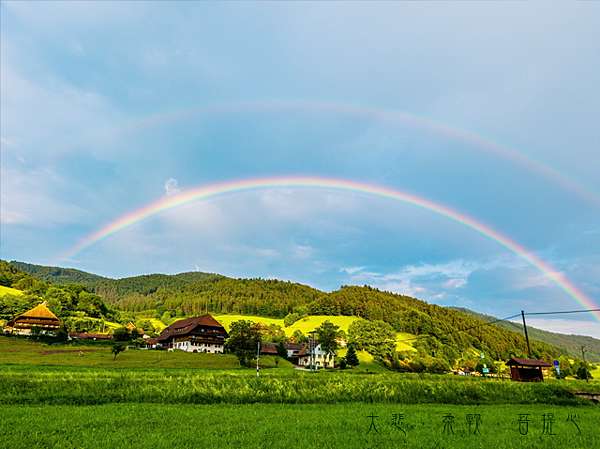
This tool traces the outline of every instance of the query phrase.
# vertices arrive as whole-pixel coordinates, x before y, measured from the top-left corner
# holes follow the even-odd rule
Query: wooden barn
[[[543,381],[543,369],[551,368],[551,365],[543,360],[531,359],[511,358],[507,363],[511,370],[511,378],[513,381],[532,382]]]
[[[47,308],[46,302],[44,302],[19,315],[7,323],[5,330],[11,333],[19,335],[30,335],[36,331],[43,335],[53,335],[61,327],[61,322],[57,316]]]

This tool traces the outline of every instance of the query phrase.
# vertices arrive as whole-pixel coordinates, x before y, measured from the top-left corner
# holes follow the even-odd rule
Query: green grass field
[[[114,402],[194,404],[233,403],[310,403],[333,404],[345,402],[412,404],[439,403],[463,405],[492,404],[526,404],[583,405],[592,403],[577,397],[572,393],[585,391],[600,394],[600,384],[581,381],[552,381],[536,384],[443,375],[415,375],[396,373],[371,373],[347,371],[329,371],[314,373],[283,368],[264,369],[258,379],[253,369],[152,368],[124,369],[93,367],[10,365],[0,365],[0,403],[11,404],[95,405]]]
[[[115,449],[137,447],[159,449],[183,449],[207,447],[222,448],[362,448],[455,449],[487,448],[500,449],[591,449],[600,448],[598,425],[600,412],[598,407],[579,408],[538,405],[517,406],[513,405],[489,406],[408,405],[351,403],[332,405],[295,405],[283,404],[219,405],[113,404],[97,406],[0,406],[0,446],[13,449],[64,448]],[[469,433],[466,418],[468,414],[478,414],[481,418],[478,434]],[[527,413],[530,421],[527,435],[519,434],[518,415]],[[543,414],[554,414],[551,435],[543,435]],[[393,414],[403,415],[402,426],[407,435],[393,425]],[[444,416],[449,414],[453,417],[451,434],[449,425],[444,431]],[[572,422],[567,421],[568,415],[575,415],[581,434]],[[377,431],[371,428],[371,414]]]
[[[575,397],[574,392],[586,391],[600,394],[600,382],[552,381],[537,384],[445,375],[416,375],[364,369],[372,362],[360,353],[365,365],[362,369],[309,372],[295,370],[283,359],[276,366],[274,357],[262,358],[265,368],[258,379],[253,369],[240,368],[234,356],[141,350],[126,351],[113,362],[109,345],[47,345],[16,338],[0,337],[0,448],[88,448],[92,449],[143,447],[176,449],[202,447],[287,448],[291,447],[444,449],[464,448],[525,449],[590,449],[599,448],[600,409],[589,401]],[[467,434],[467,414],[479,414],[481,419],[480,435]],[[529,414],[531,429],[527,436],[519,435],[517,419],[523,413]],[[542,414],[554,413],[553,435],[542,435]],[[450,413],[454,418],[452,435],[443,433],[443,416]],[[403,414],[404,434],[392,425],[392,414]],[[566,418],[575,413],[582,434]],[[370,423],[369,415],[373,414],[377,431],[368,432]]]
[[[239,363],[236,357],[230,354],[224,354],[216,355],[201,353],[194,354],[181,351],[128,350],[118,355],[117,359],[113,360],[110,343],[55,345],[46,345],[20,338],[0,336],[0,364],[15,365],[70,366],[106,368],[191,368],[214,369],[239,369]],[[274,357],[261,357],[261,366],[266,368],[275,366]],[[281,369],[291,369],[292,365],[285,360],[280,359],[277,366]]]

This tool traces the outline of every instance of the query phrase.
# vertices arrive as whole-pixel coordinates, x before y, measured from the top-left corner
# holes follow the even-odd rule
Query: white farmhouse
[[[328,353],[322,350],[319,343],[313,350],[314,364],[317,369],[322,368],[334,368],[334,364],[335,354]],[[310,367],[311,363],[311,355],[310,351],[308,347],[304,347],[298,355],[298,366]]]

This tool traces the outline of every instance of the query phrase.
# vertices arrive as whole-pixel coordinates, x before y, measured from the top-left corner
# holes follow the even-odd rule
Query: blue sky
[[[378,184],[420,195],[476,217],[519,242],[564,273],[589,296],[600,304],[600,206],[527,167],[433,128],[380,117],[400,111],[425,121],[478,135],[553,168],[597,198],[600,193],[600,4],[589,2],[549,7],[539,4],[319,3],[73,2],[1,2],[1,258],[49,264],[81,238],[123,214],[169,194],[212,182],[267,176],[303,175],[328,176]],[[447,219],[408,205],[358,194],[316,190],[279,189],[238,194],[172,209],[111,236],[60,264],[115,277],[152,272],[211,271],[239,277],[273,277],[303,282],[329,291],[345,284],[368,284],[446,305],[458,305],[502,317],[524,310],[559,310],[581,308],[537,271],[495,243]],[[584,315],[536,320],[539,327],[600,336],[599,323]],[[382,114],[358,113],[361,108]]]

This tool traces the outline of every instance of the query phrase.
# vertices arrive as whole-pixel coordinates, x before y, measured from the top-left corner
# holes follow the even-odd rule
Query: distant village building
[[[260,346],[260,355],[268,355],[277,356],[278,354],[277,344],[273,343],[262,343]]]
[[[286,343],[285,346],[287,353],[287,359],[292,363],[296,365],[300,364],[299,363],[299,355],[300,353],[306,345],[301,343]]]
[[[144,340],[145,345],[147,349],[156,349],[160,346],[159,344],[158,337],[154,338],[149,338]]]
[[[144,329],[137,327],[133,322],[129,322],[125,327],[130,334],[135,330],[140,336],[144,335]]]
[[[53,312],[49,310],[45,301],[31,309],[19,315],[12,320],[8,322],[5,328],[5,332],[21,335],[30,335],[37,332],[41,335],[54,335],[61,325],[61,321]]]
[[[315,368],[334,368],[334,363],[335,355],[326,352],[321,349],[321,345],[319,344],[313,349],[314,362]],[[309,348],[306,345],[298,354],[298,366],[310,367],[311,363],[311,356]]]
[[[163,330],[157,339],[157,344],[164,348],[173,349],[177,349],[189,352],[223,353],[225,340],[228,336],[228,334],[223,326],[209,314],[203,316],[184,319],[177,321]]]
[[[514,381],[530,382],[531,381],[543,381],[543,369],[551,368],[550,364],[542,360],[531,359],[511,358],[507,363],[511,370],[511,379]]]

